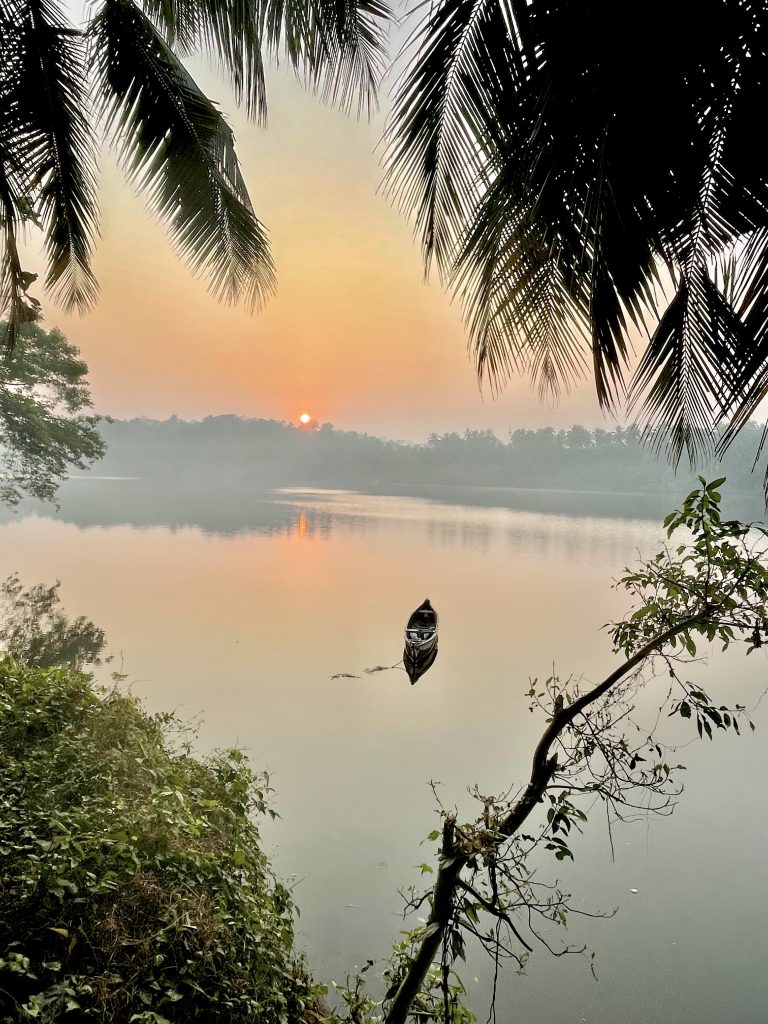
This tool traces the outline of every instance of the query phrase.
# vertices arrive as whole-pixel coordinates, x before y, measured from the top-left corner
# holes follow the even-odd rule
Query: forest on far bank
[[[715,463],[703,463],[693,469],[683,462],[676,473],[663,452],[657,453],[635,428],[589,429],[576,425],[565,431],[552,428],[512,430],[505,440],[489,430],[467,430],[463,433],[431,434],[423,444],[406,443],[333,427],[328,423],[306,429],[282,421],[223,415],[197,421],[140,419],[103,421],[100,428],[107,445],[107,455],[93,467],[96,475],[135,476],[148,481],[253,487],[290,486],[346,487],[358,489],[434,485],[556,489],[582,491],[680,493],[698,472],[713,475]],[[766,457],[753,466],[763,427],[751,422],[739,434],[715,472],[728,477],[728,492],[761,499]]]

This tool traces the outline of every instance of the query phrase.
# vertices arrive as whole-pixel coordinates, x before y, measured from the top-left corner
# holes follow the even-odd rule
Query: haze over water
[[[419,881],[418,863],[432,858],[433,848],[419,843],[438,823],[429,780],[438,780],[445,805],[475,815],[465,788],[477,782],[482,793],[499,793],[523,781],[543,720],[527,710],[528,678],[557,672],[600,680],[614,665],[603,623],[624,613],[628,601],[609,586],[626,562],[654,552],[662,534],[655,520],[606,517],[599,496],[593,514],[568,515],[564,498],[560,514],[328,491],[282,491],[226,506],[199,526],[181,508],[175,525],[112,525],[100,512],[99,488],[127,487],[126,482],[89,481],[70,484],[73,507],[90,510],[86,527],[79,512],[21,518],[0,526],[2,573],[18,570],[26,584],[60,578],[65,608],[98,621],[123,659],[133,690],[156,709],[177,708],[183,717],[201,716],[200,747],[244,745],[256,766],[271,770],[281,821],[264,829],[277,874],[293,878],[300,908],[299,937],[318,979],[341,981],[354,964],[383,955],[401,927],[398,889]],[[575,866],[542,860],[542,877],[557,878],[591,911],[619,909],[611,921],[572,920],[568,937],[597,950],[599,983],[579,957],[558,961],[539,949],[526,979],[504,971],[499,1020],[609,1024],[711,1024],[762,1021],[768,1000],[763,903],[766,881],[765,711],[756,712],[757,733],[689,745],[679,756],[690,768],[683,800],[672,818],[640,822],[614,830],[615,864],[598,808],[575,847]],[[400,668],[367,675],[363,669],[399,661],[405,617],[427,595],[442,616],[438,662],[413,688]],[[696,676],[725,702],[756,703],[767,678],[760,652],[713,662]],[[465,973],[482,1020],[488,996],[487,969],[472,963]],[[343,671],[359,678],[330,678]]]

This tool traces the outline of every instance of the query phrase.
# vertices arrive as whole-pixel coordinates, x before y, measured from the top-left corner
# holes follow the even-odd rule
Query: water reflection
[[[61,579],[64,606],[97,622],[125,661],[135,691],[155,709],[179,708],[183,717],[204,713],[201,746],[244,744],[257,766],[272,769],[281,821],[264,828],[279,874],[303,880],[295,893],[302,910],[300,939],[320,977],[340,979],[360,957],[384,955],[400,927],[398,889],[419,881],[420,842],[436,822],[430,779],[440,779],[445,803],[468,813],[467,784],[498,793],[525,777],[540,725],[527,710],[528,677],[559,670],[597,680],[612,666],[610,642],[599,626],[626,611],[626,599],[607,585],[638,548],[652,554],[661,533],[659,519],[607,518],[599,513],[480,506],[429,499],[315,491],[249,492],[150,491],[138,481],[87,481],[68,486],[57,522],[28,507],[0,531],[0,578],[15,568],[26,582]],[[574,923],[574,941],[591,941],[601,954],[599,987],[583,966],[538,958],[526,980],[507,972],[499,1020],[604,1024],[719,1024],[722,1020],[758,1021],[768,999],[768,977],[761,964],[765,914],[754,894],[766,888],[765,756],[758,734],[684,751],[690,791],[673,820],[630,827],[615,836],[616,862],[596,817],[579,845],[576,865],[557,866],[570,890],[583,895],[586,909],[622,908],[616,922]],[[363,668],[400,659],[405,616],[428,593],[441,612],[440,658],[414,688],[402,670],[365,675]],[[755,657],[700,670],[706,688],[752,707],[765,667]]]
[[[612,519],[588,511],[582,494],[574,503],[563,497],[563,508],[543,515],[537,511],[487,504],[479,507],[457,501],[471,496],[466,491],[454,492],[454,504],[439,503],[435,498],[360,494],[348,491],[287,489],[263,492],[233,489],[224,492],[204,487],[162,489],[135,479],[86,479],[71,480],[62,490],[60,510],[39,503],[25,502],[15,514],[5,509],[0,515],[0,522],[13,522],[34,515],[85,528],[119,526],[142,528],[162,527],[172,532],[192,528],[210,536],[275,535],[307,542],[326,541],[335,533],[342,537],[373,538],[395,533],[429,547],[463,549],[481,554],[503,547],[513,554],[529,554],[542,557],[565,557],[582,561],[623,553],[640,536],[657,530],[658,519],[643,522],[642,518]],[[538,501],[549,507],[552,495],[526,496],[526,505]]]
[[[594,526],[566,531],[574,551],[603,545],[607,523],[622,519],[658,523],[677,501],[668,495],[633,495],[521,490],[512,488],[422,488],[419,494],[360,494],[352,491],[299,489],[265,490],[231,485],[214,489],[203,480],[164,486],[134,478],[100,478],[91,476],[68,481],[60,491],[60,509],[29,500],[22,503],[16,512],[0,509],[0,524],[31,515],[48,517],[80,527],[123,525],[138,527],[164,526],[173,531],[191,526],[211,535],[266,534],[281,533],[307,540],[326,537],[333,531],[363,535],[385,530],[418,528],[424,540],[434,545],[467,548],[482,552],[488,550],[500,529],[506,532],[511,547],[535,546],[550,535],[550,530],[535,527],[543,515],[568,520],[594,521]],[[736,501],[725,512],[740,519],[761,519],[763,509]]]

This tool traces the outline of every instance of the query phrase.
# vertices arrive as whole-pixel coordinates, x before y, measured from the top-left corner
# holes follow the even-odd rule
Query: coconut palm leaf
[[[656,448],[669,441],[672,460],[676,465],[686,450],[692,462],[712,453],[715,429],[722,416],[723,397],[733,393],[734,383],[740,368],[740,353],[744,350],[743,323],[714,284],[704,265],[686,272],[644,355],[635,377],[631,394],[631,408],[643,404],[639,421],[644,428],[645,436]]]
[[[434,257],[440,271],[450,280],[452,263],[465,231],[493,173],[493,150],[496,139],[494,110],[496,95],[517,69],[519,61],[510,40],[506,21],[514,7],[494,0],[448,0],[430,7],[415,27],[401,58],[411,62],[399,79],[388,128],[386,157],[388,192],[416,222],[427,266]]]
[[[560,265],[537,231],[530,206],[522,200],[508,209],[504,199],[513,192],[497,179],[479,206],[474,226],[456,261],[455,284],[464,304],[471,348],[480,374],[485,374],[493,386],[515,373],[529,372],[538,386],[541,397],[556,396],[574,378],[584,374],[588,336],[584,330],[586,296],[573,289],[563,277]]]
[[[141,7],[157,27],[170,47],[176,51],[185,54],[193,52],[198,44],[201,27],[201,10],[197,0],[142,0]]]
[[[130,0],[106,0],[91,24],[95,71],[104,100],[107,130],[131,179],[147,194],[151,208],[168,223],[177,247],[195,271],[207,276],[214,296],[232,302],[245,298],[253,307],[273,289],[274,271],[265,230],[253,212],[235,154],[233,133],[220,113],[202,93],[145,14]]]
[[[60,8],[49,0],[11,0],[0,7],[0,58],[2,62],[2,87],[0,91],[0,156],[3,166],[2,228],[5,236],[0,301],[8,314],[5,335],[6,347],[12,351],[19,325],[39,315],[39,303],[25,292],[37,275],[23,270],[19,260],[17,238],[29,221],[44,231],[48,266],[46,283],[68,308],[87,309],[96,298],[96,283],[90,266],[97,214],[93,140],[85,115],[81,38],[65,25]]]
[[[249,116],[264,124],[267,116],[267,95],[264,70],[264,55],[270,51],[266,43],[263,4],[260,0],[141,0],[140,6],[158,28],[171,49],[186,55],[201,48],[220,62],[232,85],[238,102],[244,102]]]
[[[732,387],[732,400],[727,425],[719,439],[718,454],[724,453],[739,431],[755,413],[759,405],[768,394],[768,227],[753,233],[735,261],[732,288],[732,304],[744,326],[746,341],[740,354],[741,358],[735,372]]]
[[[48,261],[46,284],[68,309],[87,310],[96,299],[97,285],[91,267],[93,244],[97,231],[97,209],[94,145],[91,128],[86,117],[86,98],[84,86],[84,43],[81,35],[66,25],[60,6],[52,0],[26,0],[20,23],[19,39],[20,57],[18,73],[12,78],[25,158],[35,170],[29,193],[35,197],[36,212],[45,225],[45,244]]]
[[[189,52],[200,47],[220,60],[232,83],[238,100],[245,102],[249,115],[262,122],[266,122],[267,108],[264,62],[267,55],[280,60],[284,55],[293,68],[303,74],[308,84],[345,109],[351,109],[357,101],[358,112],[375,106],[379,83],[385,70],[387,24],[392,20],[391,8],[381,0],[211,0],[143,0],[141,6],[159,27],[170,46]]]
[[[395,196],[419,228],[426,265],[434,257],[448,285],[462,294],[477,368],[500,381],[512,372],[531,371],[549,393],[581,372],[586,348],[591,348],[595,384],[600,404],[610,405],[623,397],[631,328],[647,332],[650,344],[630,392],[634,409],[645,404],[646,437],[669,443],[673,458],[700,453],[724,417],[746,415],[765,392],[765,311],[760,301],[735,301],[735,275],[721,275],[745,240],[768,226],[768,173],[753,148],[768,101],[768,19],[759,0],[688,0],[671,6],[658,0],[629,5],[602,0],[587,5],[571,0],[439,0],[415,28],[411,41],[412,64],[398,83],[389,129],[388,180]],[[672,299],[660,282],[672,277]]]
[[[309,82],[326,99],[348,112],[356,109],[357,114],[369,113],[376,107],[379,84],[386,70],[387,42],[387,27],[393,16],[391,7],[383,0],[315,0],[314,17],[315,24],[314,33],[318,38],[318,44],[308,52],[313,55],[309,67]]]
[[[12,342],[23,319],[36,315],[40,305],[24,291],[36,275],[24,270],[19,263],[18,238],[28,222],[44,230],[48,264],[46,283],[69,308],[85,309],[95,300],[97,287],[91,268],[92,247],[97,230],[93,129],[94,105],[98,106],[133,181],[147,192],[152,208],[166,219],[178,247],[194,269],[208,277],[213,293],[222,299],[258,303],[273,287],[274,273],[265,230],[254,215],[235,152],[232,130],[180,63],[179,56],[202,50],[220,61],[252,117],[266,121],[265,58],[286,58],[314,89],[346,108],[371,108],[383,70],[387,24],[393,15],[384,0],[100,0],[89,24],[90,52],[86,57],[83,35],[66,23],[61,0],[0,0],[0,154],[2,181],[0,232],[5,247],[0,255],[0,313],[8,312],[8,339]]]

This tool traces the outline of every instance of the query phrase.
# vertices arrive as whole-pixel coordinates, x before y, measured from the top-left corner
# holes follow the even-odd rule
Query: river
[[[550,511],[335,491],[280,491],[267,495],[194,498],[171,492],[154,500],[134,481],[72,481],[59,514],[7,514],[0,526],[0,573],[17,570],[26,584],[61,580],[64,605],[71,614],[85,614],[105,629],[131,688],[151,706],[199,720],[199,749],[242,744],[257,767],[270,770],[280,820],[263,828],[277,874],[289,880],[301,911],[297,934],[318,979],[343,981],[347,969],[384,954],[403,926],[398,889],[419,881],[417,865],[433,856],[424,836],[438,826],[432,780],[446,806],[474,814],[467,787],[477,783],[483,793],[499,793],[524,780],[542,721],[527,710],[528,679],[556,671],[597,681],[616,664],[602,624],[623,614],[628,602],[610,586],[624,564],[655,551],[663,532],[656,519],[632,518],[631,496],[619,514],[606,514],[607,499],[595,495],[593,506],[548,500]],[[608,920],[574,919],[567,937],[596,950],[597,982],[580,956],[557,958],[537,948],[526,977],[506,968],[500,983],[499,1020],[538,1024],[706,1024],[763,1022],[768,1008],[766,901],[768,812],[765,787],[767,704],[755,710],[757,733],[693,743],[679,753],[687,766],[686,791],[672,818],[642,819],[614,831],[614,858],[599,812],[574,844],[575,864],[544,861],[540,869],[560,879],[584,910],[618,912]],[[440,648],[436,665],[412,688],[401,668],[365,673],[401,659],[403,621],[426,596],[441,613]],[[766,661],[758,654],[714,659],[696,675],[725,701],[756,705],[766,684]],[[472,960],[465,979],[482,1020],[487,1012],[488,966]]]

